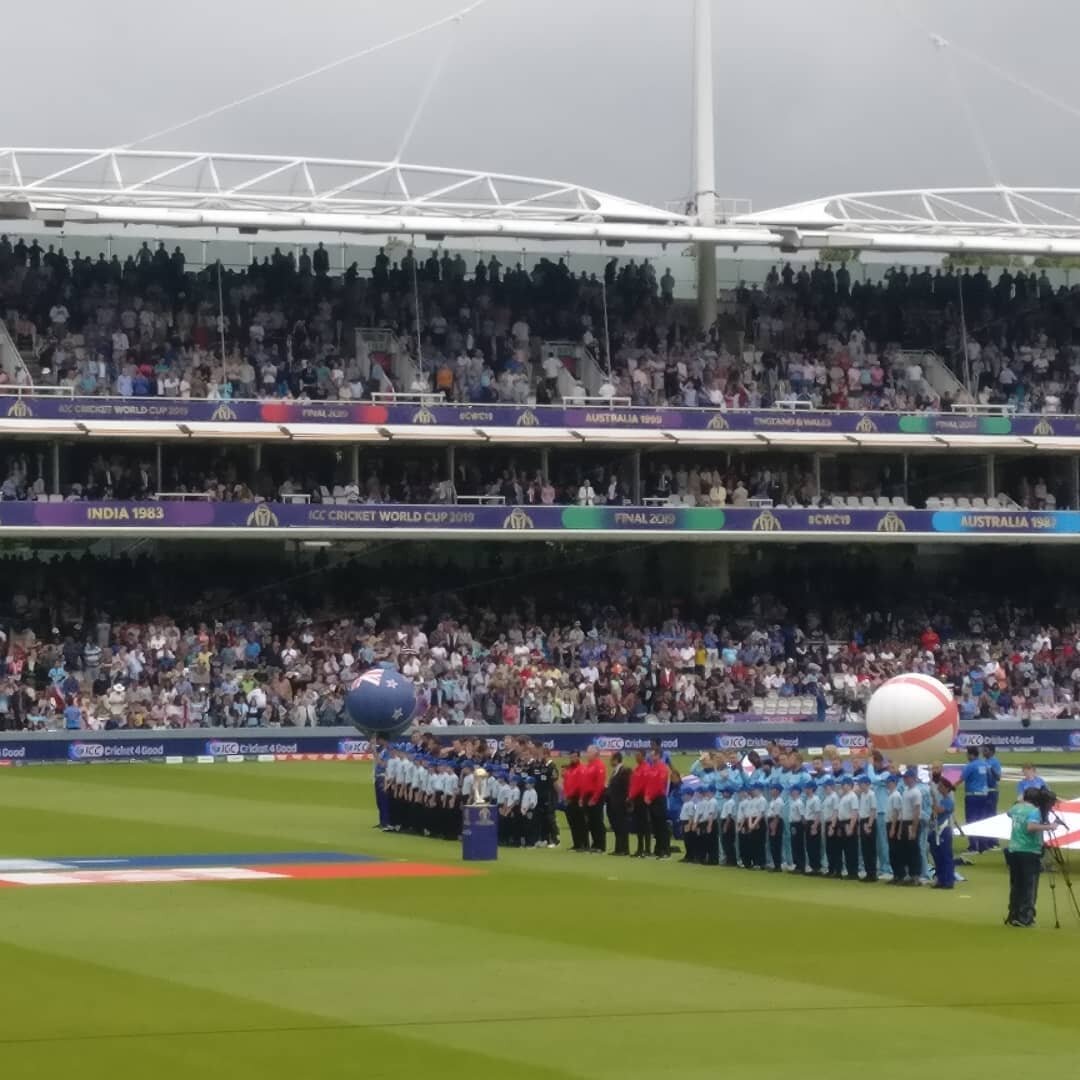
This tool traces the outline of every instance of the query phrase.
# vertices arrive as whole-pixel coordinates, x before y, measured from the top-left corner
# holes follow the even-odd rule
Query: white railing
[[[624,408],[631,408],[631,399],[627,397],[614,397],[583,395],[575,395],[564,399],[563,404],[574,407],[588,407],[593,408],[597,407]]]
[[[953,405],[952,412],[968,415],[983,416],[1006,416],[1011,417],[1017,414],[1016,406],[1012,404],[982,404],[970,402],[961,402]]]
[[[379,392],[372,394],[372,402],[379,404],[406,404],[429,405],[440,405],[445,403],[445,393],[440,392],[391,392],[387,393]]]
[[[457,495],[455,500],[458,504],[473,505],[505,505],[506,501],[505,497],[501,495]]]
[[[150,496],[151,499],[157,501],[212,501],[214,498],[214,494],[210,492],[158,492]]]
[[[31,397],[60,397],[71,398],[75,397],[74,387],[69,385],[56,386],[40,385],[0,384],[0,396]]]
[[[774,401],[774,408],[778,410],[787,411],[813,411],[813,404],[811,401],[799,399],[786,399]]]

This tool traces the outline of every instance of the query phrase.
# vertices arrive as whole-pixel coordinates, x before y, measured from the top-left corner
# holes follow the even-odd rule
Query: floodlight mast
[[[711,0],[695,0],[693,32],[694,132],[694,198],[698,225],[715,226],[716,220],[714,117],[714,94],[712,60],[712,37]],[[717,280],[716,245],[709,241],[696,244],[697,296],[699,326],[706,330],[715,323],[717,316]]]

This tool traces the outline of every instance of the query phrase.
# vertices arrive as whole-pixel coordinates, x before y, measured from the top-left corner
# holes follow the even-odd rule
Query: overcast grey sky
[[[821,194],[892,187],[988,185],[991,181],[948,70],[955,64],[1001,181],[1019,185],[1080,186],[1076,151],[1080,121],[1022,92],[961,57],[938,50],[902,13],[1080,109],[1074,57],[1080,22],[1078,0],[768,0],[714,0],[718,192],[752,199],[756,209]],[[677,198],[690,190],[691,0],[490,0],[456,29],[442,29],[153,142],[147,148],[282,153],[381,159],[392,155],[449,36],[455,42],[403,159],[423,164],[469,167],[565,179],[651,202]],[[50,5],[6,4],[0,144],[97,147],[121,144],[464,7],[466,0],[193,0],[55,0]]]

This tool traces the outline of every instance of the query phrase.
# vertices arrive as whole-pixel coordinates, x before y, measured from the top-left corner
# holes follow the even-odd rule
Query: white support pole
[[[713,94],[711,0],[694,0],[694,23],[693,27],[694,49],[693,78],[694,108],[694,195],[698,224],[713,226],[716,222],[714,121]],[[700,242],[696,247],[698,316],[701,329],[706,330],[715,323],[717,315],[717,289],[716,244]]]

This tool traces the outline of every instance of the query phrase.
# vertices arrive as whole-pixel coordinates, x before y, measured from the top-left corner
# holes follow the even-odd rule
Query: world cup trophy
[[[482,806],[487,805],[487,801],[485,792],[488,773],[482,766],[478,766],[474,771],[473,776],[474,780],[470,805],[477,806]]]

